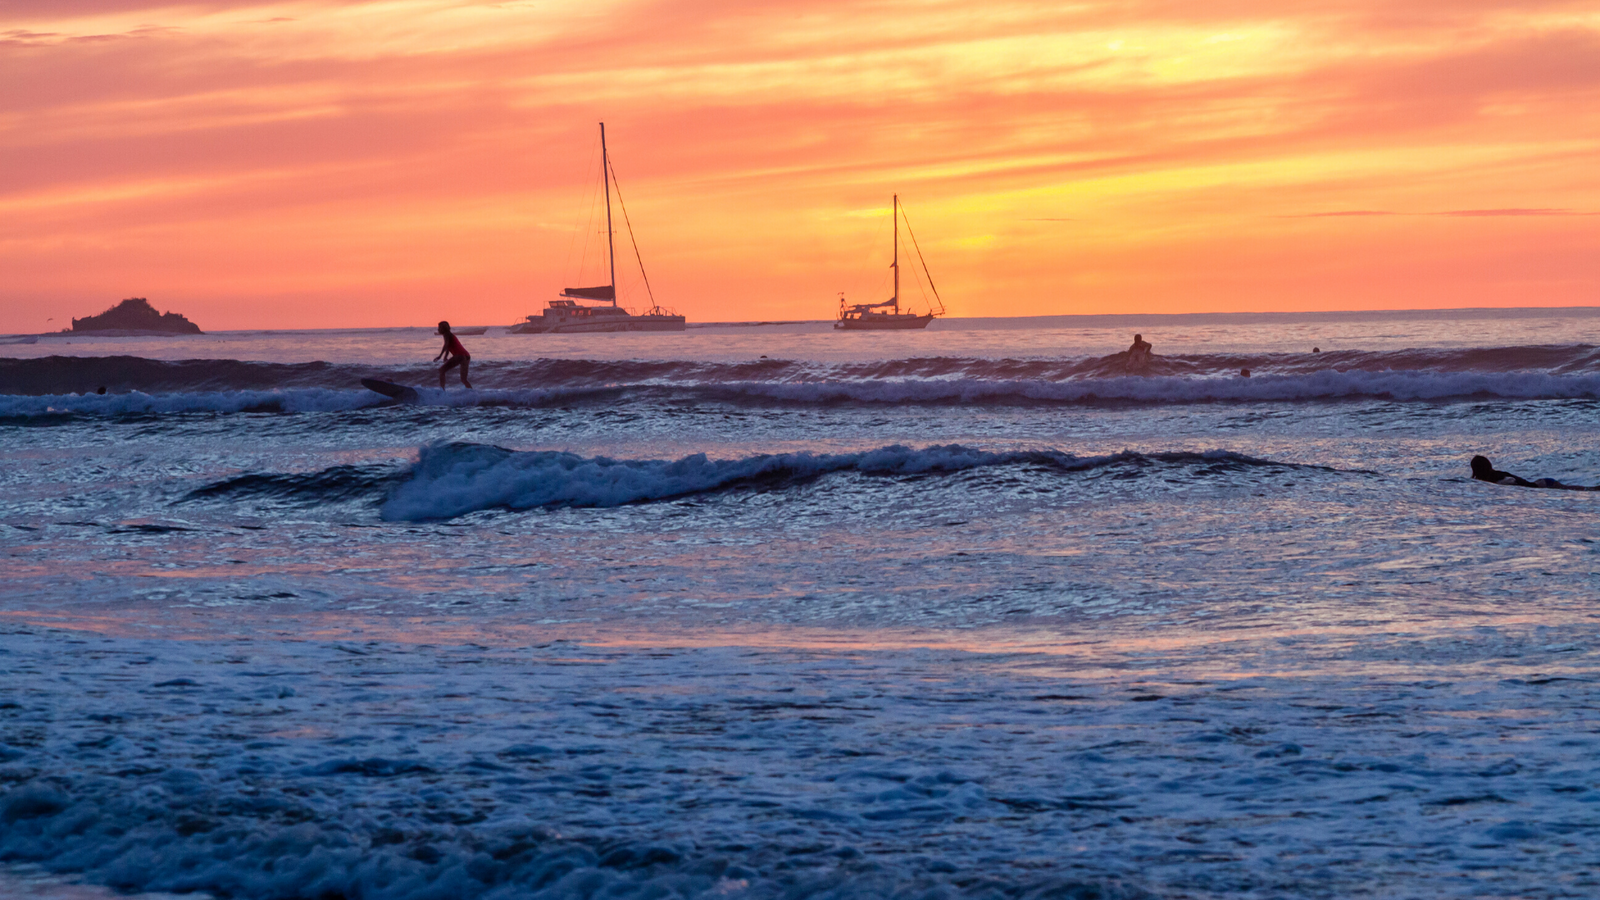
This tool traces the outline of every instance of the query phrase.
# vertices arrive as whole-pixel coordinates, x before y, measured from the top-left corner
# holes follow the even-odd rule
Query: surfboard
[[[360,383],[368,389],[383,395],[403,404],[414,404],[420,402],[420,396],[414,388],[376,379],[363,378]]]

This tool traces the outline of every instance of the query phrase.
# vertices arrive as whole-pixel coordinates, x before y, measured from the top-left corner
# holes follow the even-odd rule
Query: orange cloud
[[[594,173],[594,123],[603,119],[657,298],[698,320],[828,317],[838,290],[864,297],[877,288],[888,253],[888,195],[903,196],[952,313],[971,315],[1595,303],[1600,239],[1584,211],[1600,209],[1600,16],[1587,3],[1483,0],[1269,4],[1260,0],[1053,3],[855,2],[385,2],[129,3],[65,0],[9,14],[0,45],[0,331],[32,331],[137,294],[212,328],[415,324],[439,319],[505,324],[537,311],[566,281]]]

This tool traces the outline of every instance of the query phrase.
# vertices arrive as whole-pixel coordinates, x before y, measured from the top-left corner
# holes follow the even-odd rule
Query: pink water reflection
[[[1419,678],[1435,667],[1496,677],[1587,670],[1587,653],[1570,653],[1570,664],[1560,658],[1465,660],[1405,652],[1403,647],[1453,642],[1482,627],[1513,631],[1579,623],[1578,616],[1484,615],[1448,626],[1430,620],[1392,621],[1379,626],[1232,629],[1225,638],[1196,627],[1103,627],[1070,635],[1046,628],[875,629],[868,634],[842,629],[796,626],[637,629],[590,623],[533,623],[465,617],[380,615],[364,611],[306,611],[257,617],[241,616],[237,610],[128,608],[102,613],[20,610],[0,611],[0,621],[13,626],[62,629],[124,639],[374,642],[408,645],[478,646],[492,650],[565,642],[620,651],[736,647],[775,652],[821,652],[841,655],[925,651],[970,656],[973,665],[1028,671],[1032,675],[1161,682],[1171,679],[1227,680],[1260,677],[1354,676]]]

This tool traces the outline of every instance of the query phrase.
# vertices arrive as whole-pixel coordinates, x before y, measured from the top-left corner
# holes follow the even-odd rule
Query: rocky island
[[[201,329],[182,315],[174,312],[158,313],[145,298],[128,298],[99,315],[72,320],[71,332],[154,332],[166,334],[202,334]]]

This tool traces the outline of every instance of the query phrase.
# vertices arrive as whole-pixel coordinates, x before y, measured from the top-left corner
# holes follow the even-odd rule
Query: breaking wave
[[[1138,466],[1164,462],[1228,468],[1302,468],[1220,450],[1147,454],[1130,452],[1085,458],[1054,450],[994,452],[957,445],[934,446],[918,449],[897,445],[857,453],[821,454],[806,452],[757,455],[740,459],[717,460],[700,453],[677,460],[616,460],[555,451],[514,451],[488,445],[456,443],[424,447],[414,468],[388,495],[380,508],[383,519],[405,521],[446,519],[481,510],[568,507],[613,507],[742,489],[779,489],[843,471],[882,476],[942,474],[999,466],[1028,466],[1068,473],[1117,465]]]
[[[391,464],[341,465],[310,473],[245,473],[189,491],[178,503],[244,502],[287,507],[316,507],[352,503],[377,507],[383,519],[393,521],[443,520],[487,509],[606,508],[738,491],[782,490],[844,472],[887,477],[947,475],[979,469],[1011,466],[1064,474],[1116,469],[1132,472],[1157,466],[1188,466],[1197,477],[1243,470],[1325,470],[1319,467],[1263,460],[1228,451],[1145,453],[1131,452],[1083,457],[1055,450],[993,452],[955,444],[918,448],[896,445],[852,453],[796,452],[717,460],[700,453],[675,460],[621,460],[555,451],[518,451],[473,442],[426,445],[409,469]]]

